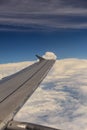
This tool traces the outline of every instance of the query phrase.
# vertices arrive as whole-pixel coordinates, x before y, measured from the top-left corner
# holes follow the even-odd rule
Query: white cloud
[[[82,129],[86,130],[87,128],[87,82],[87,60],[73,59],[64,59],[62,60],[57,60],[55,64],[46,78],[41,85],[27,102],[18,114],[16,115],[15,120],[24,121],[35,123],[39,123],[39,124],[51,126],[57,128],[71,130],[69,129],[76,130],[82,130]],[[0,71],[1,77],[6,76],[4,75],[10,74],[28,65],[31,62],[27,62],[25,63],[21,63],[5,65],[0,65]]]
[[[42,56],[46,59],[52,59],[56,60],[57,58],[57,56],[52,52],[46,52],[45,55]]]
[[[19,71],[24,68],[32,64],[34,62],[21,62],[19,63],[12,63],[4,64],[0,64],[0,79],[3,79],[1,78],[14,74],[12,73],[17,73],[15,72]]]

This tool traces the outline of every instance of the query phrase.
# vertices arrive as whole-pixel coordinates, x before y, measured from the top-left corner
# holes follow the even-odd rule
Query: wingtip
[[[35,56],[41,61],[46,59],[44,59],[44,58],[38,55]]]

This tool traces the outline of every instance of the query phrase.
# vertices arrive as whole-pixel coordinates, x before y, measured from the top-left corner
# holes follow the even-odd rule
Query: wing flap
[[[20,130],[18,129],[23,130],[59,130],[59,129],[47,127],[48,126],[44,126],[31,123],[21,122],[16,121],[13,121],[9,122],[9,124],[7,126],[6,130]]]

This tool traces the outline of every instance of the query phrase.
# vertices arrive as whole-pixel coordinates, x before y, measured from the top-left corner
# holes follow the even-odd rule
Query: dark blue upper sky
[[[43,55],[45,52],[49,51],[53,52],[57,55],[59,59],[66,58],[77,58],[86,59],[87,57],[87,30],[62,30],[64,31],[50,32],[0,32],[0,63],[15,62],[31,60],[34,60],[35,58],[35,54]]]
[[[59,58],[59,59],[66,58],[76,58],[87,59],[87,1],[85,0],[33,0],[0,0],[0,63],[17,62],[29,60],[33,60],[35,59],[34,55],[37,54],[43,55],[45,52],[50,51],[55,53]]]

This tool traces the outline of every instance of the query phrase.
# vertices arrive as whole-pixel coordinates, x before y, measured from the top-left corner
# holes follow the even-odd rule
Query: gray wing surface
[[[13,75],[8,77],[7,79],[3,79],[0,83],[0,128],[4,126],[8,121],[12,120],[15,114],[16,114],[26,101],[32,94],[41,82],[45,77],[53,65],[55,61],[56,60],[46,60],[40,57],[38,57],[40,60],[41,61],[37,62],[30,66]]]

